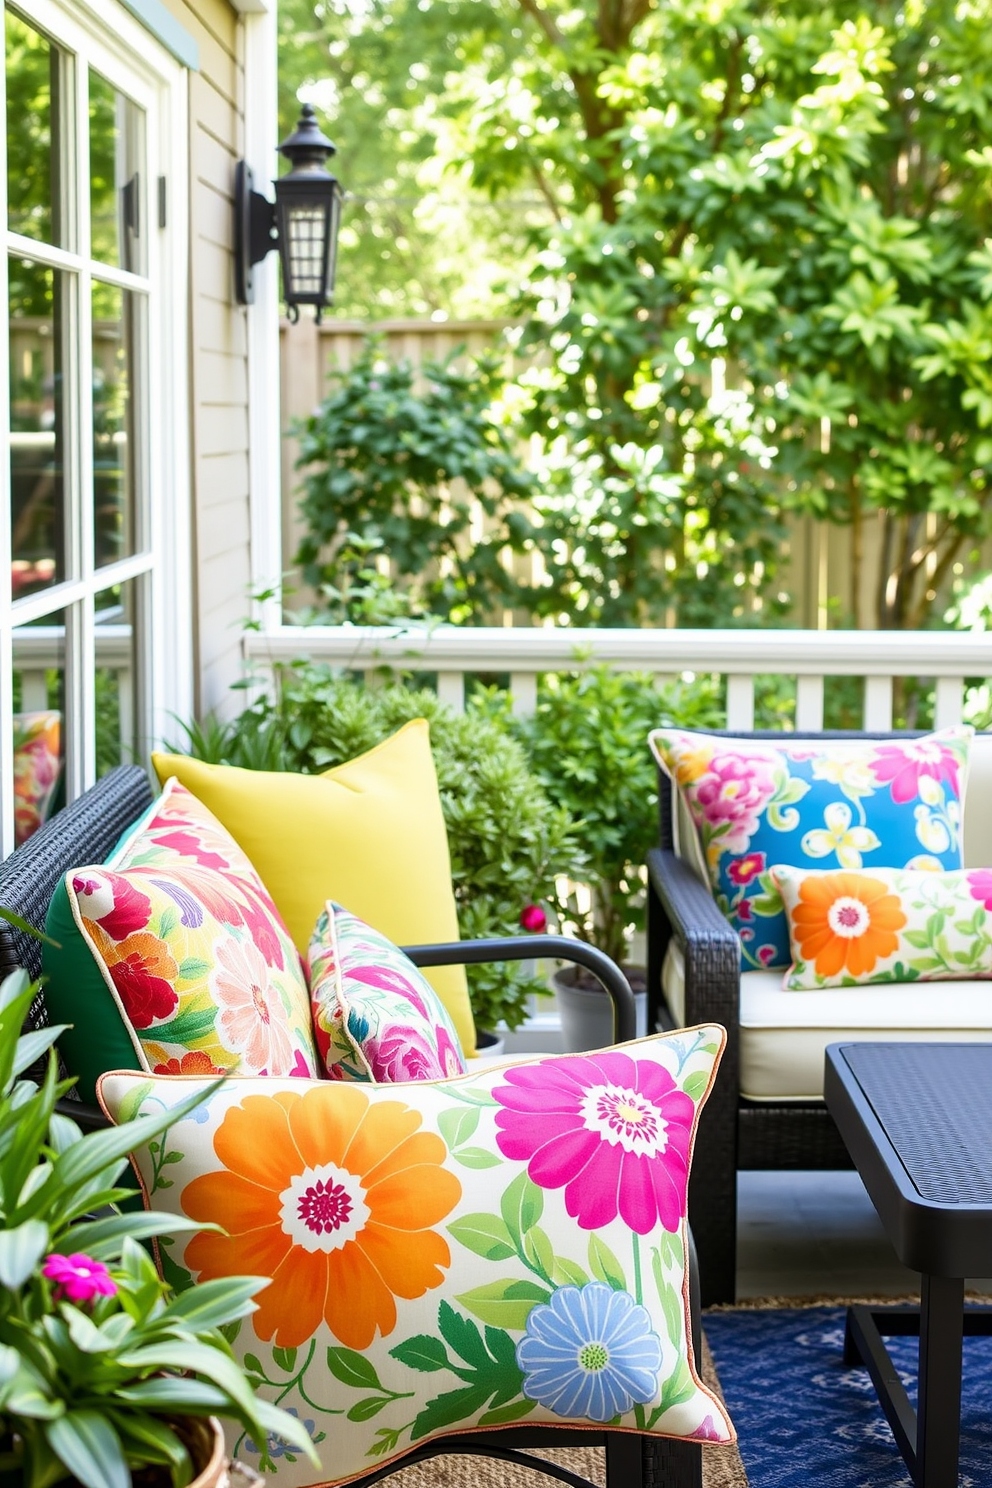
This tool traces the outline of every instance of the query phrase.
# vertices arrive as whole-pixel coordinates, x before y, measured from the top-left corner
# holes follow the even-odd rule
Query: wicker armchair
[[[59,878],[72,867],[105,860],[124,831],[148,808],[153,798],[147,774],[135,766],[121,766],[52,819],[0,866],[0,904],[41,930],[50,900]],[[702,1455],[699,1443],[621,1431],[537,1426],[471,1432],[432,1440],[400,1460],[356,1480],[352,1488],[366,1488],[404,1467],[447,1453],[487,1456],[535,1469],[533,1450],[570,1446],[605,1447],[608,1488],[702,1488]],[[621,1041],[635,1037],[634,997],[620,969],[595,948],[556,936],[528,936],[504,940],[405,948],[413,960],[424,966],[530,958],[536,954],[576,960],[598,975],[613,1001],[616,1032]],[[41,971],[40,942],[0,919],[0,978],[22,966],[35,978]],[[701,1348],[698,1270],[690,1236],[690,1283],[693,1349],[698,1360]],[[591,1483],[557,1463],[541,1460],[540,1471],[575,1488],[594,1488]],[[82,1127],[91,1129],[107,1124],[101,1112],[76,1101],[69,1106],[72,1117]],[[31,1026],[43,1026],[48,1020],[42,992],[30,1012]]]
[[[695,867],[678,850],[679,836],[693,831],[667,775],[659,769],[660,839],[648,856],[648,953],[649,1027],[715,1021],[727,1028],[728,1039],[718,1079],[701,1119],[690,1182],[689,1213],[698,1245],[703,1306],[735,1300],[737,1198],[737,1172],[748,1170],[804,1170],[852,1168],[850,1157],[822,1099],[749,1099],[741,1093],[741,966],[739,941]],[[974,740],[965,815],[965,866],[977,867],[992,861],[989,825],[992,815],[992,737],[983,734]],[[919,737],[919,733],[790,733],[789,739],[887,740]],[[670,947],[674,941],[685,1000],[674,1015],[666,998],[665,983],[673,984]],[[725,738],[781,740],[780,732],[724,733]],[[953,1026],[941,1018],[940,999],[934,998],[934,1028]],[[885,1031],[893,1038],[927,1035],[894,1028]],[[992,1026],[976,1034],[992,1039]],[[962,1036],[976,1036],[972,1027]]]

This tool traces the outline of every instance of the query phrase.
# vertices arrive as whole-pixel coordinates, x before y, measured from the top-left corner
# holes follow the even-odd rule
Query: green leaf
[[[491,1168],[502,1164],[502,1160],[499,1155],[487,1149],[475,1147],[467,1147],[451,1152],[454,1160],[467,1168],[478,1170]]]
[[[523,1250],[525,1258],[537,1269],[550,1284],[555,1263],[553,1247],[548,1235],[538,1226],[533,1226],[523,1238]]]
[[[480,1417],[478,1423],[480,1427],[505,1424],[521,1419],[532,1412],[538,1402],[528,1399],[523,1399],[485,1412]]]
[[[590,1236],[588,1252],[590,1271],[595,1278],[611,1287],[614,1291],[626,1291],[627,1287],[622,1265],[609,1247],[594,1231]]]
[[[187,981],[199,980],[207,976],[211,968],[211,964],[199,957],[187,957],[178,965],[178,975],[180,979]]]
[[[465,1142],[472,1136],[477,1128],[481,1113],[479,1108],[449,1108],[441,1112],[437,1122],[440,1133],[449,1147],[453,1149]]]
[[[564,1257],[556,1256],[551,1275],[552,1282],[556,1285],[574,1285],[580,1287],[585,1285],[589,1282],[590,1278],[586,1271],[579,1265]]]
[[[270,1284],[267,1278],[230,1276],[200,1283],[171,1299],[164,1315],[166,1319],[178,1321],[199,1331],[212,1328],[250,1314],[256,1310],[255,1295]]]
[[[355,1403],[347,1413],[347,1419],[354,1421],[363,1421],[371,1419],[384,1408],[391,1403],[391,1397],[385,1396],[371,1396]]]
[[[21,1287],[36,1270],[49,1245],[50,1233],[48,1226],[40,1220],[31,1219],[13,1229],[0,1231],[0,1284],[14,1290]]]
[[[443,1394],[429,1401],[416,1417],[411,1430],[411,1441],[434,1433],[476,1414],[489,1398],[491,1391],[486,1385],[469,1385],[454,1391]]]
[[[294,1371],[298,1350],[294,1347],[290,1348],[273,1346],[273,1359],[277,1367],[285,1373],[292,1375]]]
[[[491,1367],[491,1361],[478,1328],[472,1320],[461,1316],[445,1300],[439,1304],[438,1316],[439,1326],[442,1336],[460,1358],[475,1369],[485,1371]]]
[[[524,1329],[530,1312],[536,1304],[549,1302],[551,1294],[549,1290],[529,1281],[509,1281],[505,1280],[489,1283],[458,1296],[456,1300],[482,1321],[501,1328]]]
[[[58,1458],[85,1488],[131,1488],[131,1478],[118,1436],[101,1413],[94,1410],[67,1411],[58,1419],[46,1423],[43,1429],[47,1441]]]
[[[497,1216],[483,1213],[466,1215],[447,1226],[448,1232],[461,1244],[474,1253],[490,1261],[498,1261],[508,1259],[516,1253],[512,1238],[505,1222]]]
[[[384,1388],[373,1366],[364,1355],[348,1348],[332,1346],[327,1349],[327,1365],[334,1377],[344,1384],[354,1388],[383,1390]]]
[[[420,1372],[432,1372],[451,1367],[447,1352],[442,1342],[431,1335],[422,1334],[406,1340],[390,1350],[390,1355],[406,1366]]]
[[[512,1181],[504,1192],[500,1204],[502,1216],[515,1245],[519,1246],[523,1235],[539,1221],[543,1212],[543,1194],[524,1170]]]
[[[683,1082],[682,1089],[697,1104],[707,1090],[709,1079],[709,1074],[702,1071],[697,1071],[690,1074]]]

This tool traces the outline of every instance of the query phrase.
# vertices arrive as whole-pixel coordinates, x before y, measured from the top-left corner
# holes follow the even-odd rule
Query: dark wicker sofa
[[[672,782],[659,767],[660,841],[648,856],[648,954],[649,1026],[672,1026],[674,1020],[662,993],[663,964],[673,936],[684,960],[685,1025],[715,1021],[727,1028],[728,1038],[718,1080],[700,1121],[690,1186],[689,1212],[698,1247],[703,1306],[735,1300],[737,1201],[737,1172],[749,1170],[818,1170],[852,1168],[852,1162],[823,1100],[798,1101],[748,1100],[740,1094],[740,942],[705,885],[676,849],[676,796]],[[789,739],[887,740],[921,737],[919,731],[894,733],[830,732],[789,734]],[[781,733],[712,731],[725,738],[782,740]]]
[[[121,766],[55,816],[0,866],[0,904],[42,930],[50,900],[60,877],[72,867],[105,861],[122,833],[148,808],[153,798],[148,776],[139,767]],[[364,1488],[401,1468],[443,1453],[486,1455],[534,1467],[527,1450],[568,1446],[605,1446],[609,1488],[702,1488],[702,1461],[700,1444],[609,1430],[521,1427],[459,1435],[435,1441],[356,1482],[353,1488]],[[613,1000],[617,1036],[621,1041],[635,1037],[634,997],[623,974],[601,951],[560,937],[522,936],[503,940],[406,948],[412,959],[422,966],[532,958],[535,954],[579,961],[598,976]],[[0,919],[0,977],[23,966],[36,978],[41,972],[41,943]],[[695,1356],[700,1357],[698,1273],[690,1243],[690,1278]],[[556,1463],[541,1461],[541,1471],[576,1488],[593,1488],[586,1480]],[[77,1123],[90,1129],[105,1124],[101,1113],[76,1102],[66,1104]],[[34,1027],[48,1022],[42,991],[31,1010]]]

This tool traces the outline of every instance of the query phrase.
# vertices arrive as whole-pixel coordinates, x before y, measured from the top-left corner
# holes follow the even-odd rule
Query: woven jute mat
[[[396,1472],[388,1481],[397,1488],[551,1488],[555,1480],[516,1465],[480,1456],[441,1456]],[[748,1480],[736,1446],[706,1445],[703,1450],[703,1488],[748,1488]],[[605,1453],[602,1448],[567,1447],[531,1453],[536,1458],[546,1458],[586,1478],[600,1488],[606,1488]],[[723,1400],[712,1357],[704,1335],[701,1362],[702,1377],[708,1386]]]

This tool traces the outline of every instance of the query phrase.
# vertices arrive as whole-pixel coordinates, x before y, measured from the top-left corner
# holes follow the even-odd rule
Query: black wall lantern
[[[274,204],[254,189],[253,173],[244,161],[237,163],[235,181],[235,292],[239,304],[254,302],[253,267],[274,247],[278,246],[282,268],[283,291],[291,321],[298,321],[300,305],[313,305],[319,322],[323,308],[332,302],[342,195],[338,181],[325,169],[325,161],[335,153],[335,145],[320,132],[311,105],[304,103],[296,130],[278,146],[280,153],[290,162],[292,169],[274,182],[276,197]]]

